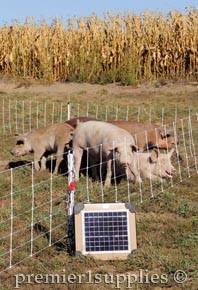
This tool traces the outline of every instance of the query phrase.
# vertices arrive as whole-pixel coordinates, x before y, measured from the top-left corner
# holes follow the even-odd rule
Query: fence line
[[[194,172],[194,170],[197,174],[197,158],[198,142],[197,121],[196,116],[187,117],[179,120],[177,123],[173,122],[172,124],[164,126],[165,129],[172,126],[172,130],[175,138],[179,140],[179,145],[175,143],[175,147],[176,154],[173,158],[172,164],[177,168],[177,175],[176,179],[172,178],[165,183],[163,182],[161,168],[159,174],[162,180],[158,183],[158,187],[156,187],[156,184],[150,179],[146,185],[138,185],[138,188],[130,188],[129,181],[127,178],[125,185],[128,194],[126,199],[126,195],[121,195],[121,199],[122,199],[130,203],[132,191],[138,190],[140,199],[139,202],[143,203],[145,191],[149,194],[150,198],[154,198],[156,189],[160,192],[164,192],[168,187],[172,188],[176,183],[181,182],[186,179],[186,175],[189,179]],[[89,153],[90,147],[87,150],[86,162],[86,166],[81,170],[86,172],[86,179],[80,179],[80,183],[81,183],[77,189],[81,197],[80,201],[87,202],[97,202],[99,197],[101,202],[109,201],[105,197],[105,191],[103,187],[101,188],[101,180],[96,184],[90,183],[90,179],[88,174],[89,170],[93,168],[93,166],[90,162],[89,157]],[[118,197],[118,193],[120,193],[120,187],[115,181],[112,187],[115,198],[111,198],[112,202],[117,202],[118,200],[122,201]],[[99,167],[99,176],[101,176],[101,166],[106,162],[100,158],[100,161],[95,165]],[[115,174],[115,168],[113,164],[113,171]],[[146,138],[147,140],[147,132],[145,132]],[[180,160],[181,156],[182,156],[183,161]],[[139,169],[139,163],[138,166]]]
[[[126,120],[154,122],[162,125],[169,123],[174,119],[176,123],[179,117],[183,117],[196,113],[194,108],[189,108],[189,107],[178,110],[178,108],[170,107],[164,107],[160,108],[148,106],[140,106],[136,107],[128,106],[115,106],[92,104],[93,103],[82,104],[69,102],[47,101],[41,102],[29,100],[18,100],[2,99],[2,105],[0,109],[0,129],[5,133],[15,133],[29,131],[33,128],[45,127],[48,124],[53,123],[64,122],[71,118],[82,116],[92,117],[101,120]]]
[[[70,163],[67,172],[56,176],[52,175],[52,171],[54,160],[50,156],[50,167],[49,172],[45,172],[40,174],[35,171],[33,162],[28,163],[19,167],[5,170],[0,172],[0,203],[2,207],[1,214],[0,228],[1,236],[0,241],[1,245],[0,256],[0,273],[32,256],[64,239],[66,236],[66,230],[67,222],[65,216],[69,209],[68,205],[71,201],[69,195],[63,206],[63,200],[66,199],[67,187],[67,183],[70,183],[74,173]],[[197,173],[198,131],[197,133],[198,114],[192,115],[190,109],[186,117],[179,120],[178,115],[174,115],[174,122],[169,124],[173,131],[174,135],[181,142],[176,147],[177,156],[173,158],[172,164],[178,168],[178,175],[165,182],[162,181],[162,175],[160,172],[161,180],[158,184],[150,180],[144,183],[133,184],[121,174],[120,176],[116,176],[116,164],[113,165],[114,179],[113,185],[108,189],[103,188],[103,168],[106,160],[102,160],[102,151],[100,146],[99,176],[101,180],[94,182],[88,177],[91,168],[96,169],[94,164],[90,164],[89,154],[87,154],[84,170],[86,174],[85,178],[81,177],[76,187],[75,194],[75,201],[86,202],[114,202],[123,201],[141,203],[178,184],[186,179],[191,177]],[[19,118],[18,101],[15,108],[16,126],[19,130]],[[26,103],[22,104],[22,120],[25,120]],[[2,115],[3,119],[3,128],[6,129],[6,117],[5,110]],[[72,177],[68,181],[64,176],[72,171]],[[55,106],[51,108],[54,116],[51,120],[55,121]],[[36,106],[36,116],[39,115],[40,109]],[[121,182],[117,184],[116,177],[122,178]],[[126,111],[126,117],[130,116],[128,107]],[[44,105],[44,116],[47,111],[47,106]],[[22,257],[18,254],[19,250],[24,252]],[[64,115],[63,110],[64,105],[61,105],[62,114],[60,118]],[[8,122],[8,127],[13,128],[12,123]],[[184,163],[179,160],[179,155],[181,155]],[[32,114],[33,106],[30,104],[30,109]],[[119,117],[119,108],[115,116]],[[165,111],[162,119],[164,124]],[[140,167],[138,158],[138,171]],[[164,125],[165,131],[168,125]],[[11,104],[8,111],[11,111]],[[153,114],[149,113],[149,118]],[[9,115],[8,120],[12,120]],[[5,100],[3,104],[5,109]],[[174,111],[178,114],[178,110]]]
[[[34,162],[29,163],[19,167],[10,169],[0,172],[0,180],[4,182],[4,184],[1,183],[0,198],[0,204],[3,207],[0,214],[0,243],[1,247],[0,254],[0,274],[6,269],[11,268],[23,259],[21,256],[21,252],[24,248],[23,256],[32,257],[35,253],[36,244],[38,240],[43,239],[37,246],[40,250],[47,247],[45,240],[47,236],[48,242],[48,247],[66,236],[66,223],[65,216],[68,202],[66,201],[67,197],[67,181],[63,177],[61,173],[59,176],[54,176],[52,173],[53,164],[52,166],[53,159],[51,158],[51,166],[50,174],[46,173],[43,177],[34,170]],[[66,203],[66,206],[62,206],[61,210],[57,204],[62,204],[64,199]],[[56,185],[56,192],[59,190],[58,194],[53,192],[54,182]],[[36,225],[40,230],[40,232],[36,234]],[[61,185],[58,185],[57,181],[61,181]],[[22,179],[25,172],[26,178]],[[5,181],[8,185],[10,186],[5,186]],[[5,188],[7,188],[7,192],[5,194]],[[63,175],[68,174],[66,171]]]

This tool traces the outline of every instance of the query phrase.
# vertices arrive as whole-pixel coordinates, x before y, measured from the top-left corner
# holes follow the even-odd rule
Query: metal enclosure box
[[[75,236],[75,249],[76,255],[90,255],[96,258],[104,260],[119,259],[126,259],[130,253],[134,252],[137,248],[136,235],[136,225],[135,206],[130,203],[114,203],[88,204],[78,203],[74,208]]]

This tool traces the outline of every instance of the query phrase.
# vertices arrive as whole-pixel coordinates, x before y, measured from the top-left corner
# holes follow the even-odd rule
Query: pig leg
[[[78,181],[79,179],[79,174],[81,162],[83,153],[83,149],[81,148],[74,148],[74,164],[75,176],[75,180]]]
[[[141,183],[142,181],[142,177],[141,179],[140,174],[138,170],[135,170],[135,173],[134,170],[133,170],[135,177],[135,181]]]
[[[35,170],[39,171],[40,169],[39,163],[44,153],[43,151],[35,151],[34,154],[34,164]],[[42,164],[42,161],[41,162]]]
[[[53,174],[57,174],[58,172],[59,166],[62,160],[62,156],[58,155],[56,159],[56,164]]]
[[[138,166],[136,165],[139,165],[134,162],[134,164],[130,165],[129,164],[129,169],[133,174],[135,178],[135,182],[137,182],[141,183],[142,181],[141,176],[140,178],[140,173],[138,169]],[[126,176],[127,174],[127,169],[126,171]]]
[[[107,170],[105,182],[104,186],[107,187],[109,187],[111,183],[111,178],[112,172],[111,168],[112,164],[112,159],[108,159],[107,162]]]
[[[97,162],[98,164],[97,160],[94,160],[93,156],[91,159],[90,157],[89,164],[91,168],[91,176],[95,182],[96,179],[97,180],[98,175],[97,170]]]
[[[40,171],[42,171],[46,170],[46,160],[47,160],[45,156],[44,155],[41,159],[41,166]]]
[[[34,166],[36,171],[39,171],[40,170],[39,161],[34,161]]]
[[[56,154],[57,155],[56,158],[56,164],[53,174],[57,174],[58,172],[59,166],[63,158],[64,150],[64,146],[62,147],[63,146],[59,146]]]

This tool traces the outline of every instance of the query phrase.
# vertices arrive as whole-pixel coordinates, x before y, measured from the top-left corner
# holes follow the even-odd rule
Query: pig
[[[125,170],[126,174],[129,179],[134,180],[141,182],[141,178],[137,169],[134,165],[134,152],[136,149],[135,141],[133,137],[126,131],[114,125],[99,121],[87,121],[87,122],[79,124],[74,133],[73,138],[74,163],[75,173],[75,180],[78,181],[79,179],[79,173],[83,152],[84,149],[89,153],[90,159],[94,160],[95,164],[99,160],[107,163],[107,171],[104,186],[109,187],[111,182],[112,170],[112,162],[114,158],[119,165]]]
[[[142,180],[148,179],[154,181],[160,181],[163,179],[169,179],[173,177],[176,173],[177,172],[175,168],[172,164],[171,162],[171,158],[175,149],[173,148],[167,153],[160,153],[159,149],[154,148],[149,152],[134,152],[134,167],[135,165],[138,171],[139,169],[140,176]],[[114,179],[115,177],[118,183],[121,179],[126,176],[126,174],[123,169],[119,164],[115,164],[115,166]],[[106,164],[103,164],[103,171],[107,170],[106,169]]]
[[[133,135],[136,141],[136,144],[140,152],[146,151],[146,150],[155,148],[164,149],[170,149],[175,147],[178,142],[175,138],[171,136],[170,131],[170,129],[165,127],[160,127],[159,125],[148,123],[143,122],[125,121],[108,121],[108,122],[128,131],[129,133]]]
[[[117,121],[109,120],[107,122],[117,126],[127,131],[134,137],[139,151],[142,152],[146,151],[148,149],[158,148],[161,149],[170,149],[175,147],[178,142],[176,138],[172,137],[170,133],[170,129],[165,127],[161,127],[158,125],[151,123],[142,122],[128,121]],[[92,120],[96,120],[96,119],[89,117],[77,117],[66,122],[75,128],[76,128],[79,122],[86,122]]]
[[[71,141],[74,130],[73,126],[63,123],[57,123],[55,124],[50,124],[43,128],[33,129],[32,131],[21,134],[16,134],[16,143],[15,147],[11,150],[11,154],[17,157],[29,154],[30,153],[34,153],[34,162],[35,170],[41,170],[41,171],[46,169],[46,153],[56,153],[57,156],[56,161],[56,165],[54,170],[54,174],[58,173],[58,169],[64,153],[65,147]],[[41,167],[39,164],[41,161]]]
[[[76,129],[79,124],[82,123],[89,121],[97,121],[97,119],[90,117],[77,117],[79,118],[74,118],[67,121],[65,123],[69,124],[71,126]]]
[[[134,152],[135,158],[135,163],[137,168],[139,168],[141,178],[144,179],[148,179],[154,181],[161,181],[161,178],[165,179],[170,178],[171,178],[176,174],[176,170],[174,166],[172,165],[171,161],[171,157],[174,151],[174,147],[167,153],[160,153],[158,149],[154,149],[150,152],[144,153]]]

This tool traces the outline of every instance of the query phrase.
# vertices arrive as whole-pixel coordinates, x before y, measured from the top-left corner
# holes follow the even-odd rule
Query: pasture
[[[1,219],[0,228],[0,290],[13,289],[15,285],[15,274],[31,275],[32,289],[101,289],[116,289],[116,275],[130,275],[143,273],[142,281],[128,285],[126,281],[120,284],[120,289],[179,289],[197,289],[198,273],[198,188],[197,179],[198,121],[197,117],[198,105],[197,95],[198,87],[196,82],[162,82],[144,83],[134,86],[125,87],[119,84],[103,85],[77,84],[51,84],[45,85],[35,82],[13,82],[9,80],[3,80],[0,84],[1,109],[0,124],[1,139],[0,144],[1,151],[0,156],[0,215]],[[50,170],[42,173],[36,172],[33,167],[31,155],[18,158],[13,157],[10,153],[15,141],[14,133],[29,131],[30,128],[41,127],[53,122],[61,122],[68,119],[68,102],[70,103],[71,117],[84,116],[96,117],[100,120],[112,119],[148,121],[170,126],[176,133],[179,140],[178,149],[183,158],[182,162],[178,162],[177,157],[172,158],[178,172],[174,178],[163,183],[153,183],[145,182],[141,188],[123,179],[120,184],[114,184],[104,192],[99,182],[92,182],[89,178],[82,176],[76,187],[75,202],[79,201],[100,202],[130,201],[136,204],[137,238],[138,247],[136,254],[129,256],[127,260],[119,261],[105,261],[95,260],[90,257],[77,257],[69,255],[67,248],[67,176],[61,172],[58,176],[52,177]],[[69,283],[36,283],[34,277],[38,274],[44,275],[53,274],[67,277],[72,273],[76,278],[84,274],[81,284],[78,279]],[[183,283],[176,283],[174,279],[174,273],[179,270],[185,271],[188,279]],[[162,279],[151,282],[153,273],[160,277],[167,276],[166,281]],[[19,289],[27,289],[31,286],[25,281]],[[98,283],[94,280],[97,274],[102,278]]]

